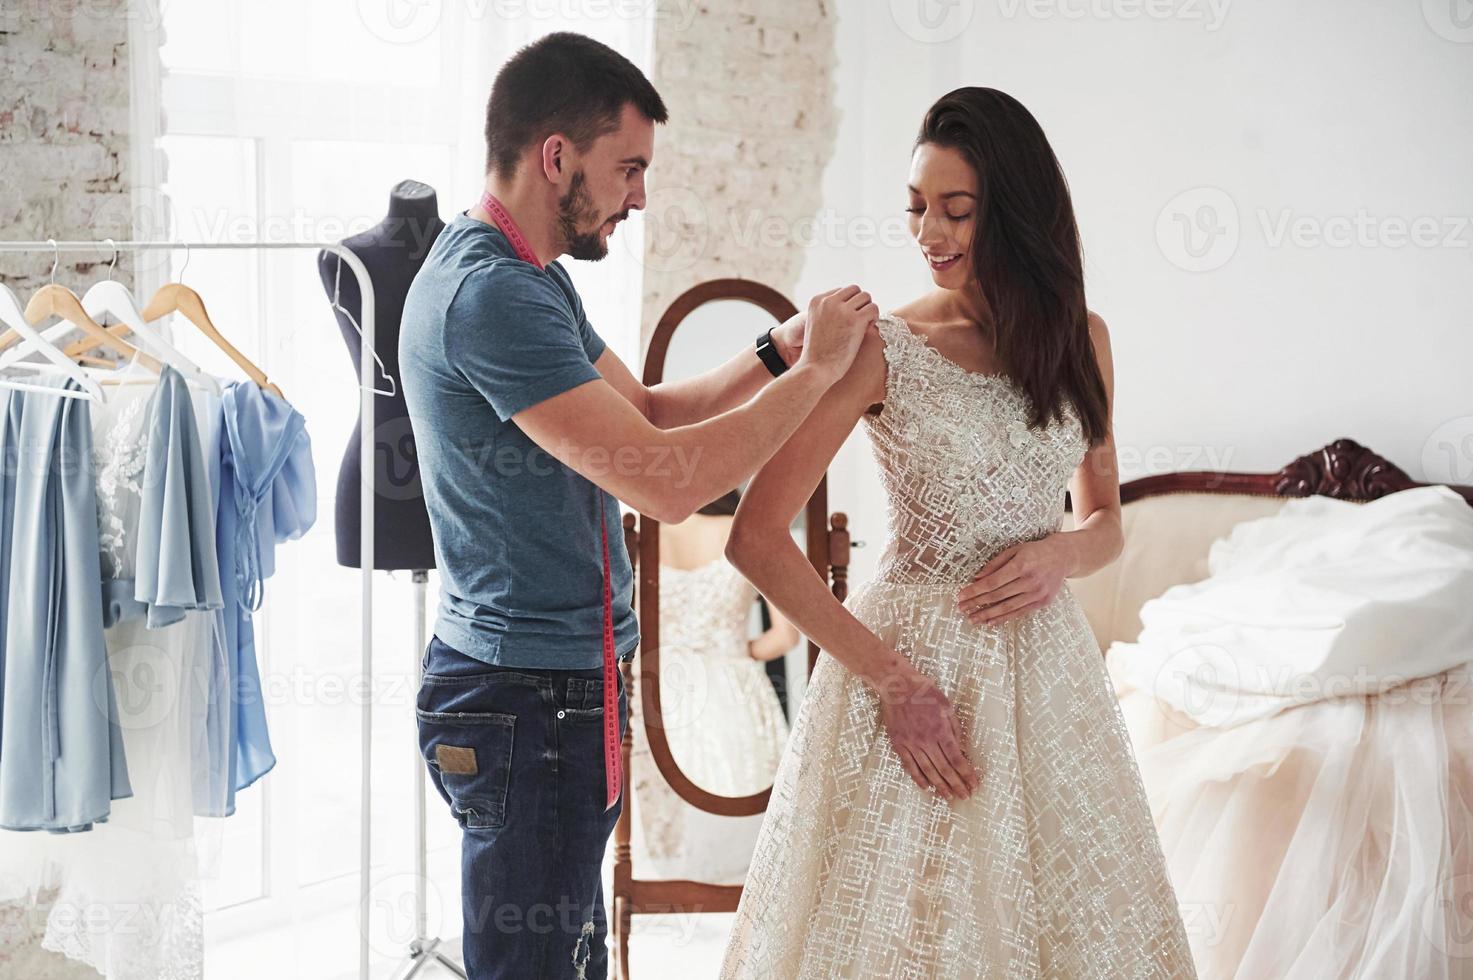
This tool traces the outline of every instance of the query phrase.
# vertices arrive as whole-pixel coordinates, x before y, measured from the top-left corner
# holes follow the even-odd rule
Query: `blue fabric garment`
[[[215,514],[205,454],[186,381],[178,371],[165,365],[150,410],[148,450],[137,536],[135,598],[147,606],[147,627],[157,629],[183,619],[184,610],[224,608],[215,537]]]
[[[224,605],[216,554],[214,505],[209,480],[209,463],[184,377],[175,369],[165,364],[148,402],[144,433],[148,449],[139,481],[139,511],[136,524],[126,532],[134,576],[103,580],[103,627],[141,617],[149,629],[160,629],[182,620],[187,610],[218,610]]]
[[[210,717],[229,710],[228,661],[219,627],[201,633],[179,626],[188,611],[214,611],[212,625],[225,605],[217,556],[216,519],[210,460],[186,380],[177,370],[165,365],[149,402],[145,427],[147,445],[136,526],[132,531],[133,579],[104,582],[105,626],[140,619],[149,630],[162,630],[156,641],[166,648],[180,643],[201,643],[198,649],[176,650],[178,664],[190,664],[181,695],[190,699],[191,777],[196,814],[218,814],[226,794],[226,735]],[[134,692],[129,707],[139,708],[138,699],[153,696],[155,691]]]
[[[439,234],[405,298],[399,346],[401,374],[415,439],[442,587],[435,633],[460,652],[495,665],[548,669],[590,669],[603,663],[603,572],[599,506],[609,532],[616,649],[622,658],[631,658],[639,637],[632,604],[633,570],[622,541],[619,502],[533,442],[512,419],[524,409],[601,377],[593,364],[607,348],[589,322],[569,275],[556,260],[541,269],[520,259],[500,229],[460,213]],[[673,478],[682,461],[667,460]]]
[[[4,684],[0,705],[0,827],[13,830],[82,831],[108,818],[112,800],[131,796],[114,689],[104,641],[96,493],[91,463],[92,443],[89,403],[46,393],[0,390],[0,446],[4,465],[0,480],[0,587],[0,674]],[[38,378],[37,384],[76,388],[74,380]]]
[[[229,726],[228,793],[224,816],[235,811],[234,793],[252,784],[274,766],[276,760],[270,741],[255,648],[252,614],[261,607],[264,580],[275,571],[275,544],[300,537],[315,523],[317,491],[310,444],[303,416],[284,400],[250,382],[227,385],[222,394],[218,424],[214,428],[215,449],[211,455],[217,474],[210,480],[216,494],[215,535],[224,605],[219,622],[229,663],[229,711],[219,712],[215,723]]]

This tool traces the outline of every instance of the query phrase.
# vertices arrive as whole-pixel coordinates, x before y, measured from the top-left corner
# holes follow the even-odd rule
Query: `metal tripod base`
[[[395,980],[411,980],[427,965],[438,964],[460,978],[468,978],[465,969],[447,954],[440,951],[441,938],[425,936],[428,927],[426,886],[427,846],[425,799],[427,784],[424,764],[416,764],[414,784],[415,816],[415,877],[416,938],[410,942],[405,966]],[[416,636],[418,645],[415,655],[417,689],[421,678],[419,664],[427,643],[426,626],[427,570],[413,570]]]
[[[442,940],[435,938],[416,939],[410,944],[407,967],[395,980],[411,980],[427,965],[438,964],[460,978],[467,978],[467,974],[462,966],[439,949]]]

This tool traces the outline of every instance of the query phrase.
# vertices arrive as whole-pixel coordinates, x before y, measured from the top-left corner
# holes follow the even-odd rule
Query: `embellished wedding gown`
[[[1177,903],[1121,713],[1096,642],[1068,584],[1045,606],[1001,623],[973,626],[957,608],[955,593],[993,554],[1059,529],[1067,483],[1087,450],[1074,408],[1041,432],[1027,428],[1027,395],[1005,376],[969,372],[941,355],[896,316],[879,320],[888,367],[884,412],[864,419],[889,501],[887,549],[875,577],[846,600],[851,612],[940,686],[950,699],[981,781],[971,799],[953,803],[918,788],[902,767],[880,719],[878,697],[826,651],[818,659],[778,771],[720,976],[774,980],[853,978],[1192,980],[1196,975]]]
[[[671,752],[681,771],[701,788],[723,796],[746,796],[770,787],[788,735],[787,719],[763,664],[749,656],[749,622],[758,597],[750,583],[722,556],[693,570],[660,566],[660,676],[664,724]],[[720,816],[696,808],[678,797],[657,769],[641,721],[635,727],[631,761],[635,822],[631,841],[643,878],[692,880],[712,884],[742,884],[762,821],[762,813],[741,817]]]

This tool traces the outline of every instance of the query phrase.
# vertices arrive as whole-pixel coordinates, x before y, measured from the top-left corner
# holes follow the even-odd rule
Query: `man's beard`
[[[597,261],[607,256],[608,246],[599,233],[605,221],[600,221],[585,187],[585,175],[581,170],[574,174],[568,192],[558,201],[558,226],[567,254],[576,259],[591,261]],[[595,221],[599,222],[590,233],[578,230]],[[621,219],[627,215],[626,211],[613,217]]]

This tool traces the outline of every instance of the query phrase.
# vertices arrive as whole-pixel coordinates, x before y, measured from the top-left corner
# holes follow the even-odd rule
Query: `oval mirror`
[[[754,837],[788,733],[788,677],[793,674],[801,686],[817,654],[776,609],[768,605],[723,556],[740,490],[713,501],[681,524],[664,526],[648,516],[640,516],[638,575],[641,645],[637,660],[637,709],[646,748],[666,786],[653,786],[637,804],[647,839],[665,832],[669,840],[647,840],[655,848],[678,845],[686,856],[713,850],[732,853],[734,875],[750,856],[734,837],[743,835],[735,821],[712,820],[706,828],[690,815],[648,813],[650,807],[672,807],[669,792],[702,813],[725,817],[755,817],[747,828]],[[644,382],[648,385],[699,375],[751,346],[764,327],[781,323],[798,312],[790,301],[772,288],[746,280],[723,279],[701,283],[676,299],[656,326],[645,361]],[[830,568],[826,481],[822,479],[793,528],[813,564],[828,581]],[[701,881],[720,881],[719,859],[712,859]],[[700,834],[723,834],[714,850]]]

